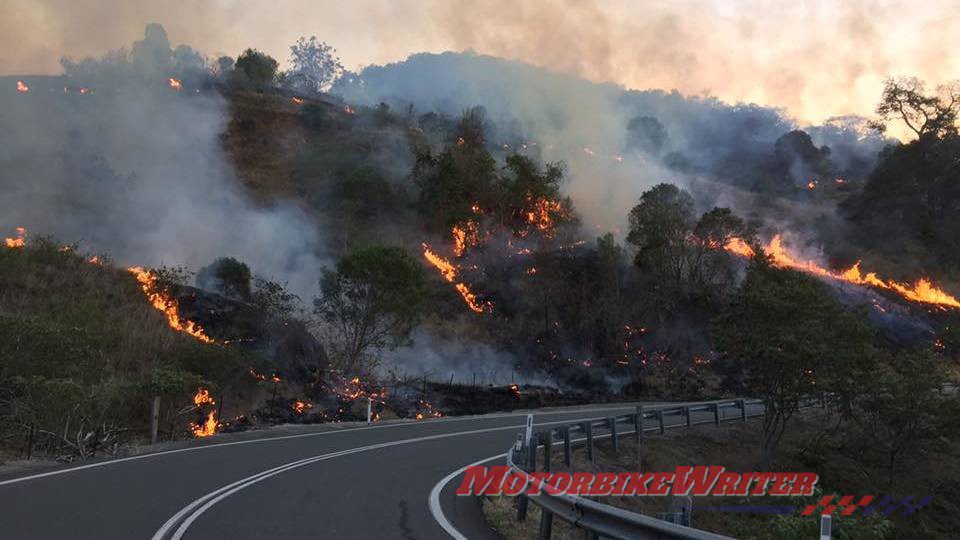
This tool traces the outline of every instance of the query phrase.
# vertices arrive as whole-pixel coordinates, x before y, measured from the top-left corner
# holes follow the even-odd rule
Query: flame
[[[206,335],[201,327],[192,321],[181,319],[178,312],[178,303],[173,299],[168,297],[157,289],[156,283],[157,279],[153,273],[141,267],[131,267],[127,270],[134,274],[144,293],[155,308],[166,315],[169,326],[175,330],[186,333],[205,343],[214,343],[213,339]]]
[[[468,307],[474,312],[481,313],[491,308],[490,302],[481,303],[477,300],[476,296],[465,283],[456,281],[458,272],[455,266],[445,259],[432,251],[426,243],[422,244],[424,257],[434,266],[438,269],[446,281],[453,283],[455,287],[464,300]]]
[[[22,93],[26,93],[30,91],[29,86],[28,86],[21,80],[17,80],[16,82],[16,86],[17,92]]]
[[[454,255],[460,257],[464,255],[467,247],[475,247],[481,244],[481,240],[479,232],[479,228],[476,222],[472,220],[469,220],[462,225],[456,225],[452,228],[451,233],[453,237],[454,245]],[[475,204],[474,208],[477,208]]]
[[[15,229],[17,234],[17,238],[5,238],[5,246],[12,249],[17,248],[21,248],[25,246],[26,240],[26,232],[25,228],[21,227],[16,227]]]
[[[893,280],[880,278],[875,272],[864,273],[861,269],[861,261],[857,261],[854,265],[845,270],[837,272],[823,267],[811,260],[801,260],[784,246],[781,235],[776,234],[764,249],[772,258],[774,265],[783,268],[791,268],[822,277],[859,285],[869,286],[892,291],[911,301],[947,307],[960,308],[960,300],[934,285],[929,278],[920,278],[913,285]],[[753,256],[754,250],[741,239],[733,238],[725,245],[725,249],[732,253],[747,257]]]
[[[88,263],[93,264],[98,266],[102,266],[105,264],[104,263],[100,257],[96,255],[90,257],[87,261]]]
[[[349,115],[355,115],[357,111],[348,105],[347,104],[344,108],[344,112]]]
[[[295,96],[291,98],[291,100],[292,102],[297,105],[300,105],[304,102],[303,98]]]
[[[312,408],[313,406],[311,403],[298,400],[296,400],[292,407],[294,411],[298,414],[303,414],[307,410]]]
[[[818,185],[818,181],[814,180],[812,180],[807,183],[807,189],[812,190],[816,189]]]
[[[182,85],[181,81],[175,78],[171,77],[169,78],[168,79],[168,85],[173,89],[177,91],[183,90],[182,89]]]
[[[561,202],[543,198],[533,200],[528,197],[528,201],[532,205],[525,213],[527,223],[533,225],[543,233],[547,238],[552,238],[554,233],[555,217],[556,214],[564,215],[564,210]]]
[[[218,424],[216,420],[216,416],[214,411],[210,411],[207,415],[206,420],[201,424],[191,423],[190,427],[191,431],[195,437],[206,437],[215,434]],[[215,402],[206,389],[198,389],[193,398],[194,405],[199,409],[206,405],[215,405]]]

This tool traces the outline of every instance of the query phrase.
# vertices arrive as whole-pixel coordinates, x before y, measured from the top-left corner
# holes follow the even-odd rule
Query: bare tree
[[[324,42],[319,42],[315,36],[311,36],[308,40],[302,36],[291,48],[290,61],[293,67],[287,76],[292,86],[306,90],[318,92],[328,89],[344,71],[343,67],[335,49]]]
[[[928,95],[924,82],[914,77],[891,78],[886,81],[881,101],[875,110],[880,119],[872,125],[880,131],[885,131],[887,123],[894,120],[901,120],[919,139],[931,135],[941,138],[950,135],[955,135],[958,131],[957,121],[960,114],[960,81],[954,81],[937,87],[934,93]]]

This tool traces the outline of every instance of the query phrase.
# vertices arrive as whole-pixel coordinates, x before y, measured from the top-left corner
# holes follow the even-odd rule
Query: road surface
[[[458,533],[470,539],[496,538],[485,524],[476,499],[452,495],[460,479],[450,474],[466,465],[505,453],[524,426],[525,411],[458,418],[352,426],[316,426],[292,435],[272,431],[252,439],[218,441],[216,436],[198,446],[53,470],[33,475],[0,479],[0,538],[5,539],[239,539],[322,538],[353,539],[442,539]],[[534,411],[535,425],[555,425],[634,412],[635,405],[605,405]]]

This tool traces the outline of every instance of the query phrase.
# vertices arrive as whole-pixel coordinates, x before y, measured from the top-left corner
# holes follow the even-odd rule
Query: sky
[[[412,53],[468,50],[522,61],[599,82],[614,82],[629,88],[677,89],[686,94],[710,94],[730,102],[750,102],[780,107],[800,122],[818,122],[840,114],[871,114],[886,76],[915,75],[934,85],[960,77],[960,0],[890,1],[714,0],[552,0],[474,0],[354,0],[350,2],[301,0],[0,0],[0,74],[58,74],[60,56],[97,56],[141,38],[146,23],[162,23],[174,44],[186,43],[208,55],[236,55],[247,46],[263,50],[285,63],[291,45],[300,35],[313,35],[335,47],[348,69],[402,60]]]

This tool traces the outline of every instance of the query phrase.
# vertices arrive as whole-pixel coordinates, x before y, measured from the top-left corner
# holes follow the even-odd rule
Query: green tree
[[[248,48],[237,58],[233,72],[239,83],[245,85],[250,85],[258,89],[266,88],[272,85],[276,79],[277,75],[278,62],[273,58],[266,54],[256,50]]]
[[[642,269],[652,270],[655,274],[671,281],[678,289],[686,271],[688,242],[689,235],[695,223],[694,204],[693,198],[688,192],[670,184],[659,184],[641,195],[639,204],[631,210],[628,217],[630,229],[626,240],[637,248],[635,264]]]
[[[232,257],[224,257],[218,259],[198,272],[196,279],[197,284],[201,287],[229,297],[245,300],[251,299],[251,285],[252,275],[248,266]]]
[[[290,47],[291,52],[290,59],[292,69],[288,76],[288,81],[296,88],[314,92],[319,92],[327,90],[343,72],[343,67],[335,49],[324,42],[319,42],[315,36],[311,36],[309,40],[301,36],[296,43]]]
[[[872,351],[872,331],[862,318],[850,313],[833,298],[822,282],[803,273],[773,268],[761,253],[751,264],[747,276],[727,307],[714,321],[712,331],[717,351],[734,361],[743,375],[747,394],[764,400],[766,408],[763,424],[762,457],[765,464],[769,464],[788,425],[797,410],[800,398],[824,391],[849,393],[858,378],[865,375]]]
[[[408,341],[410,333],[419,320],[425,295],[425,282],[421,264],[400,247],[372,246],[353,250],[341,257],[333,271],[325,269],[320,283],[321,295],[314,300],[315,311],[327,324],[334,343],[335,357],[346,374],[362,373],[375,367],[377,360],[372,354],[384,349],[393,348]]]

